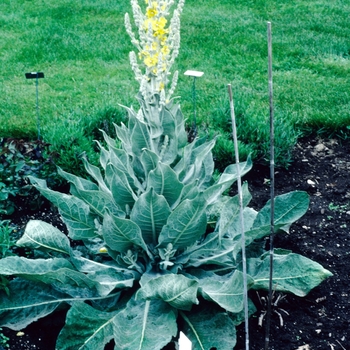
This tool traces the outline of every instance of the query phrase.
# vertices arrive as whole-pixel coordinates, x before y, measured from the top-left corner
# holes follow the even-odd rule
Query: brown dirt
[[[350,318],[348,312],[350,305],[350,268],[350,239],[349,235],[350,221],[350,183],[349,179],[350,161],[350,141],[312,139],[308,138],[299,141],[293,156],[294,161],[288,169],[277,169],[275,175],[275,195],[302,189],[310,194],[310,206],[307,214],[291,227],[289,234],[275,235],[275,247],[286,248],[316,261],[332,272],[333,276],[325,281],[303,298],[287,295],[279,302],[276,310],[283,316],[283,327],[277,313],[273,313],[270,336],[270,350],[339,350],[350,349]],[[43,319],[31,325],[19,336],[14,332],[3,328],[3,333],[10,338],[10,349],[19,350],[23,349],[34,350],[53,350],[55,338],[64,321],[64,311]],[[270,191],[269,182],[269,169],[265,166],[256,164],[246,178],[253,198],[250,205],[257,209],[261,208],[269,198]],[[263,308],[259,306],[256,293],[252,293],[251,297],[257,302],[258,312],[249,321],[250,335],[250,350],[264,349],[265,328],[258,325],[258,320]],[[40,219],[62,226],[49,207],[45,212],[40,214]],[[238,332],[238,342],[235,350],[245,350],[244,327],[240,326]],[[17,224],[24,225],[30,218],[18,209],[16,218]],[[32,213],[32,217],[38,217]],[[288,315],[281,310],[287,311]]]

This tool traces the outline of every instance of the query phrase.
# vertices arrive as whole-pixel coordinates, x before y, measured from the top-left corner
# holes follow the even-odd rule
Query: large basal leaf
[[[68,229],[70,238],[77,240],[83,240],[96,237],[96,232],[94,220],[96,216],[91,213],[88,205],[79,198],[51,190],[46,187],[46,182],[42,180],[29,176],[30,181],[35,184],[35,186],[40,192],[43,195],[50,201],[59,208],[59,211]]]
[[[288,254],[274,254],[273,273],[273,289],[278,291],[289,292],[301,297],[307,295],[309,291],[320,284],[324,280],[333,274],[316,262],[297,254],[290,253]],[[270,261],[269,254],[265,254],[261,259],[247,259],[247,273],[254,279],[254,284],[252,288],[257,290],[269,288],[269,271]]]
[[[56,228],[50,224],[39,220],[30,220],[27,225],[24,233],[22,237],[17,241],[16,245],[23,247],[26,247],[34,249],[42,249],[54,251],[65,254],[70,254],[71,249],[69,240],[66,235]]]
[[[74,302],[67,314],[66,319],[66,323],[59,335],[56,344],[56,349],[65,350],[91,350],[104,349],[104,347],[113,337],[113,321],[117,312],[103,312],[97,310],[83,302]]]
[[[180,195],[184,186],[178,179],[177,174],[167,165],[163,163],[158,163],[156,168],[150,172],[148,177],[147,188],[153,188],[155,192],[159,195],[163,195],[171,208],[175,202],[176,202]]]
[[[275,207],[274,214],[274,223],[277,225],[284,225],[288,227],[289,225],[297,220],[304,215],[307,210],[309,206],[309,197],[307,193],[302,191],[295,191],[284,194],[275,197],[274,202]],[[268,201],[266,205],[262,208],[258,214],[252,227],[253,229],[270,224],[270,209],[271,211],[270,201]]]
[[[115,316],[113,321],[114,327],[115,350],[160,350],[171,341],[172,337],[177,335],[177,327],[176,320],[177,316],[176,311],[163,301],[159,300],[135,301],[132,298],[128,303],[125,309]]]
[[[240,313],[243,309],[244,301],[243,274],[237,270],[232,274],[223,276],[219,276],[213,273],[204,273],[199,280],[199,290],[201,294],[206,300],[214,302],[226,310],[233,313]],[[253,281],[251,277],[247,275],[247,284],[249,289],[252,285]]]
[[[161,231],[159,238],[159,245],[164,247],[170,242],[174,248],[184,248],[191,245],[206,232],[207,220],[205,211],[206,203],[202,196],[198,196],[195,200],[184,200],[170,215],[166,224]]]
[[[0,259],[0,270],[2,275],[15,275],[29,280],[41,282],[52,285],[55,289],[67,294],[78,297],[87,298],[99,295],[96,281],[91,280],[84,274],[75,270],[68,260],[60,258],[46,259],[28,259],[23,257],[13,256]]]
[[[51,313],[64,302],[72,302],[74,298],[65,294],[55,290],[50,286],[41,283],[24,280],[17,278],[9,282],[8,288],[9,290],[9,297],[4,291],[0,290],[0,326],[8,327],[14,330],[21,330],[33,322]]]
[[[234,241],[230,238],[223,238],[219,241],[219,234],[216,232],[207,235],[204,241],[192,246],[186,250],[182,254],[177,257],[176,262],[182,264],[186,267],[197,267],[203,265],[216,265],[231,268],[235,267],[235,263],[233,259],[232,252],[234,248]]]
[[[160,299],[177,309],[186,310],[190,310],[193,304],[198,304],[199,302],[197,298],[198,282],[194,279],[188,278],[182,275],[174,274],[169,274],[165,275],[157,276],[155,278],[149,279],[146,283],[142,284],[142,288],[137,291],[136,298],[137,300],[142,299],[150,300],[151,299]]]
[[[163,227],[166,223],[169,216],[171,212],[170,208],[166,200],[163,195],[158,195],[151,187],[147,192],[141,195],[135,204],[131,212],[130,218],[134,222],[141,228],[142,232],[142,236],[146,243],[152,243],[156,245],[158,241],[158,237]]]
[[[209,350],[213,349],[228,350],[232,350],[236,344],[236,330],[235,325],[226,312],[219,312],[216,310],[211,310],[210,306],[206,309],[200,309],[189,313],[181,312],[181,315],[184,321],[183,327],[183,331],[192,343],[192,350]]]
[[[136,245],[143,248],[145,251],[149,251],[142,237],[142,233],[140,227],[134,222],[132,220],[116,217],[109,213],[106,213],[104,217],[102,228],[103,236],[106,243],[112,250],[119,252],[124,252]]]
[[[96,288],[101,296],[106,296],[115,289],[119,289],[132,288],[134,281],[134,277],[131,273],[127,273],[119,272],[112,268],[107,268],[88,274],[89,280],[95,281],[97,284]]]

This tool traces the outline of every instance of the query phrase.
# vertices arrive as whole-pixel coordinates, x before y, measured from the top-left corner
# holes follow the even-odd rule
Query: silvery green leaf
[[[75,299],[68,295],[53,289],[51,286],[36,282],[24,280],[16,277],[14,280],[11,280],[8,286],[9,292],[9,297],[4,291],[0,290],[0,327],[7,327],[13,330],[21,330],[33,322],[52,313],[60,305],[65,302],[71,302]]]
[[[195,140],[194,142],[188,145],[184,148],[184,152],[183,157],[180,161],[174,168],[174,169],[179,176],[180,181],[186,184],[191,182],[194,180],[199,179],[201,184],[211,179],[213,168],[213,164],[211,160],[212,154],[211,156],[211,151],[215,144],[215,140],[212,140],[206,143],[206,137]],[[189,178],[188,173],[188,168],[192,165],[194,165],[194,170],[193,174]],[[210,158],[208,161],[207,157]]]
[[[164,196],[168,203],[170,207],[175,203],[180,196],[182,190],[184,186],[178,179],[177,175],[168,165],[159,162],[154,170],[150,171],[148,178],[147,184],[147,188],[153,187],[154,191],[159,195]]]
[[[116,341],[115,350],[160,350],[171,341],[172,337],[176,336],[177,332],[177,328],[176,319],[177,315],[176,311],[167,304],[161,300],[148,300],[144,302],[135,302],[132,298],[128,303],[125,309],[118,313],[113,320],[114,330],[114,338]]]
[[[144,173],[145,174],[147,175],[151,170],[155,169],[159,161],[159,159],[158,155],[151,151],[147,149],[143,149],[140,158],[140,160],[143,167]]]
[[[150,150],[154,152],[155,151],[147,125],[143,122],[142,123],[139,119],[135,119],[133,122],[133,128],[131,132],[131,138],[132,150],[133,154],[134,154],[139,157],[141,154],[141,150],[145,148]]]
[[[89,279],[93,281],[97,282],[96,288],[101,296],[106,296],[115,289],[119,289],[132,288],[134,281],[134,276],[129,273],[129,274],[121,272],[117,272],[115,269],[106,267],[106,268],[96,271],[92,273],[88,274]]]
[[[222,238],[220,242],[219,235],[216,231],[212,233],[207,235],[204,241],[190,247],[177,257],[176,262],[182,264],[186,267],[197,267],[203,265],[215,265],[232,269],[235,265],[232,253],[234,249],[235,244],[231,238]]]
[[[125,217],[125,212],[119,207],[118,202],[116,203],[113,198],[110,192],[106,193],[99,190],[95,191],[96,190],[87,190],[75,189],[74,191],[76,196],[83,200],[84,202],[88,204],[91,210],[96,214],[101,217],[103,217],[106,210],[107,209],[112,213],[117,216],[121,217]]]
[[[85,202],[78,198],[65,194],[51,190],[46,187],[46,182],[42,180],[29,176],[30,181],[35,184],[35,186],[40,192],[43,195],[50,201],[59,208],[59,211],[68,229],[70,238],[77,240],[82,240],[95,237],[97,235],[95,232],[95,225],[94,221],[95,217],[90,211],[89,207]]]
[[[127,127],[126,127],[122,122],[120,126],[114,124],[116,132],[118,138],[122,143],[122,147],[128,154],[132,154],[132,147],[131,136],[129,131]],[[132,111],[126,107],[124,107],[128,110],[130,116],[131,113],[129,111]],[[135,113],[137,112],[132,112]]]
[[[89,350],[104,349],[104,347],[113,337],[113,321],[117,312],[105,312],[97,310],[83,302],[75,302],[67,313],[66,322],[58,337],[56,344],[56,349],[65,350]]]
[[[211,349],[232,350],[236,344],[236,330],[235,325],[226,312],[221,312],[216,310],[212,310],[209,305],[207,309],[194,310],[189,313],[181,312],[181,315],[184,321],[183,330],[184,334],[192,341],[192,350],[207,350]]]
[[[277,225],[284,225],[288,226],[297,220],[304,215],[308,208],[309,204],[309,197],[307,193],[302,191],[295,191],[284,194],[275,197],[274,202],[275,206],[274,219],[274,223]],[[266,205],[261,209],[257,216],[252,228],[256,228],[262,226],[270,224],[270,201],[268,201]]]
[[[110,158],[110,152],[103,147],[99,141],[95,140],[99,148],[100,152],[100,158],[99,160],[102,167],[104,171],[105,171]]]
[[[16,245],[23,247],[28,247],[34,249],[46,249],[55,251],[61,253],[66,254],[70,254],[71,249],[69,240],[66,235],[56,228],[49,224],[45,222],[38,220],[30,220],[26,226],[23,236],[17,241]]]
[[[141,230],[139,226],[134,222],[128,219],[123,219],[115,216],[107,212],[104,217],[102,228],[103,237],[107,245],[113,250],[119,252],[124,252],[129,249],[134,245],[136,245],[142,248],[146,251],[149,251],[143,239]]]
[[[41,282],[52,285],[57,290],[75,297],[87,298],[97,296],[97,283],[91,280],[84,274],[75,270],[68,260],[59,258],[49,259],[29,259],[22,257],[15,256],[9,257],[0,260],[0,270],[2,275],[13,275],[34,281]]]
[[[142,191],[143,188],[139,181],[136,177],[132,168],[129,157],[125,150],[121,149],[114,149],[110,151],[110,157],[111,165],[126,175],[128,183],[134,191]],[[114,171],[109,172],[111,173],[106,172],[106,177],[109,178],[109,182],[111,185],[112,176],[114,175]]]
[[[68,181],[76,186],[77,188],[85,190],[98,190],[98,186],[93,182],[89,180],[84,179],[73,174],[68,173],[63,170],[59,167],[58,167],[57,171],[59,172],[57,173]]]
[[[138,291],[136,295],[137,300],[143,299],[147,300],[160,299],[177,309],[184,310],[190,310],[193,304],[198,304],[199,302],[197,298],[198,283],[195,279],[191,279],[182,275],[176,274],[166,274],[150,279],[145,283],[142,286]]]
[[[226,235],[233,237],[237,234],[241,234],[241,226],[239,218],[241,208],[240,207],[240,200],[238,194],[225,202],[225,205],[222,209],[218,223],[218,227],[219,237],[223,237]],[[244,185],[242,188],[242,199],[243,211],[251,199],[251,196],[248,190],[248,186]],[[251,227],[252,224],[251,219],[249,222],[244,219],[244,229],[247,230]]]
[[[109,193],[110,195],[110,191],[109,189],[106,185],[102,176],[100,169],[96,166],[91,164],[84,158],[82,158],[86,171],[95,179],[98,184],[99,188],[102,192]]]
[[[178,206],[175,209],[168,218],[167,224],[163,228],[159,237],[159,245],[164,247],[170,242],[174,248],[184,248],[191,245],[200,237],[205,233],[207,222],[207,218],[205,213],[206,203],[202,196],[199,196],[193,200],[185,200]]]
[[[147,244],[152,243],[156,245],[158,241],[158,237],[163,227],[166,223],[171,211],[167,202],[164,196],[159,195],[151,188],[147,192],[141,195],[134,205],[130,216],[131,220],[137,224],[141,228],[142,232],[142,236],[144,240]]]
[[[134,193],[129,183],[127,175],[123,172],[112,166],[107,168],[115,173],[111,177],[110,187],[112,192],[112,195],[115,201],[121,208],[125,208],[127,204],[131,209],[136,199],[137,201],[137,197]]]
[[[289,292],[302,297],[308,294],[310,290],[319,285],[324,280],[333,274],[316,262],[297,254],[292,253],[286,254],[278,254],[274,253],[273,274],[273,289],[277,291]],[[269,254],[266,254],[259,259],[247,259],[247,273],[253,278],[254,282],[253,289],[263,289],[268,290],[269,286],[269,274],[270,258]]]
[[[217,201],[224,191],[228,189],[238,178],[237,167],[236,163],[231,165],[229,165],[221,175],[218,181],[203,192],[208,203],[209,204],[213,204]],[[250,157],[248,157],[247,161],[240,163],[240,168],[239,168],[241,176],[245,175],[252,167],[252,162]]]
[[[237,270],[235,270],[232,274],[223,276],[226,278],[213,274],[208,274],[206,277],[199,280],[199,290],[201,294],[206,300],[214,302],[226,310],[233,313],[237,313],[243,310],[244,302],[243,277],[243,273]],[[248,290],[253,284],[253,280],[248,274],[247,278],[248,284]]]

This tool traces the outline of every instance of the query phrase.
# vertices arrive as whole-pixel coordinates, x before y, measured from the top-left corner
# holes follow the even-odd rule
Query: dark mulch
[[[335,274],[303,298],[287,295],[279,302],[277,311],[283,316],[283,327],[276,312],[271,320],[270,349],[281,350],[339,350],[350,349],[350,319],[348,311],[350,306],[350,237],[349,233],[350,223],[350,183],[349,179],[350,163],[350,141],[326,140],[307,138],[300,140],[294,152],[293,162],[288,169],[276,169],[275,195],[281,194],[296,190],[304,190],[310,194],[310,206],[307,214],[291,227],[289,234],[277,235],[274,242],[276,247],[286,248],[315,260]],[[49,350],[54,349],[54,341],[64,322],[64,310],[56,314],[38,321],[24,330],[21,336],[7,329],[3,329],[3,333],[10,337],[10,349]],[[261,208],[269,198],[270,191],[269,182],[269,168],[256,164],[246,178],[253,197],[251,204],[256,209]],[[59,218],[52,208],[46,205],[46,211],[39,213],[27,213],[25,208],[19,208],[12,218],[15,223],[23,226],[31,218],[38,218],[52,223],[62,228]],[[250,350],[259,350],[264,348],[265,329],[257,324],[262,310],[257,303],[258,311],[250,320]],[[244,327],[240,326],[238,333],[238,342],[235,349],[245,349]],[[257,296],[253,293],[251,297],[257,301]],[[281,308],[287,311],[289,315],[284,313]]]

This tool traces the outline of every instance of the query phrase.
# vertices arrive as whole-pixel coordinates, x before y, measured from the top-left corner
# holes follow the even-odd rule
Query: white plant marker
[[[183,332],[180,331],[179,342],[179,350],[192,350],[192,343]]]

